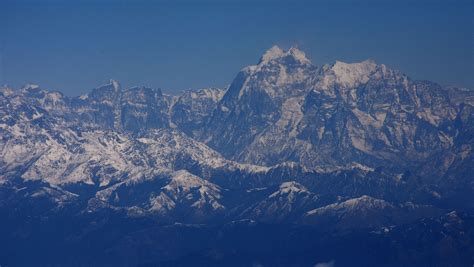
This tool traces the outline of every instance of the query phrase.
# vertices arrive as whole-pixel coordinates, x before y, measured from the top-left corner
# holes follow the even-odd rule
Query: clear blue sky
[[[415,79],[428,79],[442,84],[474,88],[474,1],[451,0],[445,1],[376,0],[370,1],[341,0],[287,1],[234,1],[230,0],[212,1],[92,1],[80,0],[76,1],[0,0],[0,83],[18,87],[26,83],[35,83],[49,89],[62,91],[69,95],[78,95],[106,82],[110,77],[120,81],[125,87],[143,85],[162,89],[166,92],[174,92],[189,88],[222,87],[230,83],[238,71],[244,66],[256,63],[263,52],[274,44],[287,48],[295,43],[305,51],[314,64],[321,65],[339,60],[353,62],[370,58],[406,73]]]

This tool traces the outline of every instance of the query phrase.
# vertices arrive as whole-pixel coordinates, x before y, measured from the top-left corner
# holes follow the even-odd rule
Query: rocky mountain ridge
[[[435,83],[413,80],[404,74],[370,60],[351,64],[338,61],[332,65],[316,66],[297,47],[285,51],[275,46],[263,54],[258,64],[243,68],[227,89],[212,88],[185,92],[178,96],[165,95],[158,89],[139,87],[124,89],[114,80],[82,96],[69,97],[30,84],[17,91],[4,86],[0,91],[0,183],[14,200],[44,198],[59,210],[68,209],[68,205],[79,205],[82,211],[99,212],[106,210],[124,212],[130,216],[151,217],[163,222],[181,221],[191,223],[248,219],[270,222],[309,222],[307,213],[321,208],[341,210],[339,203],[367,195],[390,203],[391,212],[403,215],[398,206],[407,203],[430,207],[423,216],[437,216],[440,210],[473,210],[473,205],[464,200],[474,192],[472,151],[474,131],[472,97],[474,91],[443,88]],[[379,206],[369,201],[360,201],[376,213]],[[332,211],[310,213],[324,217],[334,216]],[[404,222],[413,221],[419,217],[408,215]]]

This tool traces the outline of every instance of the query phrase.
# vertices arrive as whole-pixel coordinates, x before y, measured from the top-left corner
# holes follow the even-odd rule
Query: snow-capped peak
[[[287,190],[292,191],[298,192],[301,191],[307,191],[307,190],[304,186],[300,184],[295,181],[288,181],[290,182],[285,182],[280,185],[280,190],[287,191]]]
[[[309,190],[308,192],[307,188],[300,184],[295,181],[288,181],[290,182],[285,182],[280,185],[279,190],[270,195],[270,197],[274,197],[282,195],[293,194],[305,193],[309,193]]]
[[[260,63],[266,63],[274,59],[280,58],[284,56],[285,54],[284,50],[283,50],[279,47],[276,45],[273,46],[265,52],[261,58]]]
[[[311,64],[311,62],[306,56],[304,52],[295,47],[291,47],[289,50],[285,51],[276,45],[272,47],[264,53],[260,60],[259,65],[263,65],[274,60],[275,60],[289,56],[293,57],[295,60],[302,64]]]
[[[183,190],[186,192],[190,191],[192,187],[193,188],[201,187],[204,190],[209,189],[217,192],[221,191],[219,187],[185,170],[179,170],[174,173],[172,177],[171,182],[163,188],[169,191],[178,192]]]

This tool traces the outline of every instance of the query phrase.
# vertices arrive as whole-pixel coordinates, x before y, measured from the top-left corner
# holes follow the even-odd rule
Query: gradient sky
[[[419,1],[401,0],[357,1],[353,0],[277,1],[235,1],[231,0],[211,1],[92,1],[80,0],[76,1],[0,0],[0,82],[17,88],[26,83],[36,83],[47,89],[58,90],[70,95],[78,95],[107,82],[111,78],[118,80],[125,87],[140,85],[158,88],[171,93],[190,88],[222,87],[230,83],[235,75],[242,67],[256,63],[263,52],[274,44],[287,48],[297,44],[317,66],[338,61],[355,62],[370,58],[406,73],[413,78],[431,80],[442,84],[474,88],[474,1]]]

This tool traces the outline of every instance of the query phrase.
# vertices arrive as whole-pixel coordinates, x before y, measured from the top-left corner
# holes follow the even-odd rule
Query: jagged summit
[[[279,46],[275,45],[273,46],[265,52],[261,58],[260,62],[267,62],[274,59],[279,58],[285,55],[285,53]]]
[[[266,64],[274,60],[282,59],[283,58],[287,57],[291,57],[296,61],[297,61],[302,64],[311,64],[311,61],[307,58],[305,53],[297,48],[297,47],[292,46],[289,50],[285,51],[278,46],[274,45],[264,53],[259,62],[259,65]]]
[[[292,96],[300,96],[305,92],[310,90],[307,82],[309,78],[315,76],[317,69],[306,56],[304,52],[295,47],[292,47],[285,51],[278,46],[274,46],[263,54],[258,64],[248,66],[242,69],[236,77],[226,93],[227,97],[222,98],[224,102],[232,98],[240,99],[246,95],[263,93],[263,97],[268,97],[273,100],[282,101]],[[298,84],[298,86],[293,85]]]

